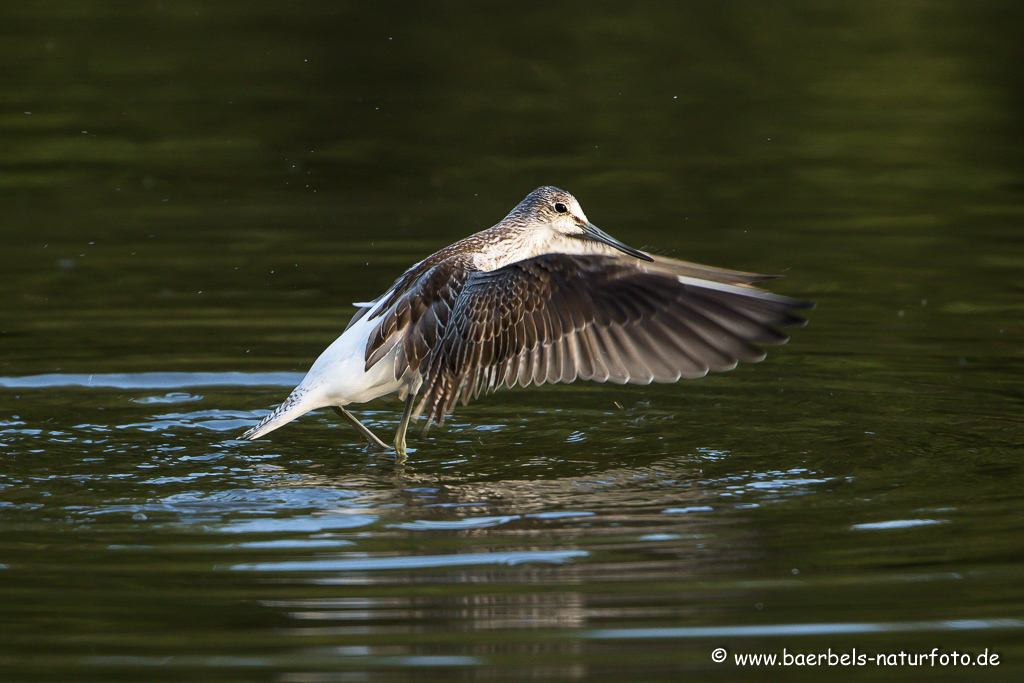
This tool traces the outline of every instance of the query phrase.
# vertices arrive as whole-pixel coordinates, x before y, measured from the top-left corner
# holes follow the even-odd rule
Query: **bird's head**
[[[599,229],[588,220],[576,198],[569,193],[556,187],[544,186],[533,191],[504,219],[526,229],[549,230],[567,238],[589,240],[602,243],[642,260],[651,261],[651,257],[638,250],[628,246]]]

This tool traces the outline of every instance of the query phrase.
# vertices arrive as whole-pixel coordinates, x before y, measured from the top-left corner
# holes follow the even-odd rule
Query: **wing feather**
[[[452,259],[433,264],[400,296],[390,295],[391,304],[367,342],[366,361],[368,369],[397,346],[396,378],[410,369],[419,373],[424,393],[413,414],[427,416],[426,428],[434,422],[442,423],[460,399],[464,402],[499,387],[572,381],[579,379],[625,383],[671,382],[733,368],[739,362],[756,362],[765,356],[759,345],[780,344],[788,338],[776,328],[802,325],[805,321],[793,312],[812,305],[750,286],[766,276],[712,268],[656,256],[653,263],[604,255],[545,254],[491,271],[477,271]]]

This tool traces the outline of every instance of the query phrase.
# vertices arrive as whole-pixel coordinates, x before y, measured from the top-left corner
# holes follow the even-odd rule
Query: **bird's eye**
[[[558,202],[554,204],[555,211],[559,213],[565,213],[568,211],[567,207],[564,203]]]

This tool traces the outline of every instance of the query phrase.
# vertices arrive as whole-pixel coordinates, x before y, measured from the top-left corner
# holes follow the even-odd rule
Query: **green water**
[[[384,681],[389,680],[1020,680],[1024,673],[1024,105],[1020,3],[792,3],[494,4],[393,4],[171,1],[128,4],[62,1],[0,5],[0,237],[0,680]],[[409,265],[456,239],[491,225],[542,183],[571,190],[595,224],[631,245],[712,265],[788,275],[770,289],[819,303],[808,324],[760,364],[670,387],[579,385],[501,392],[470,405],[425,438],[411,430],[408,462],[369,452],[350,428],[328,412],[314,413],[256,443],[236,438],[283,398],[346,323],[356,302],[375,298]],[[748,654],[914,655],[998,654],[998,664],[740,666],[733,657]],[[402,406],[385,400],[356,408],[369,427],[391,436]]]

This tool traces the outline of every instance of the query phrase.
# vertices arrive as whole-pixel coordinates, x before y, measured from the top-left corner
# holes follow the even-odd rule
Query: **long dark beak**
[[[604,232],[589,222],[580,226],[584,231],[587,236],[594,240],[605,244],[636,258],[649,262],[654,261],[652,257],[638,250],[628,246]]]

